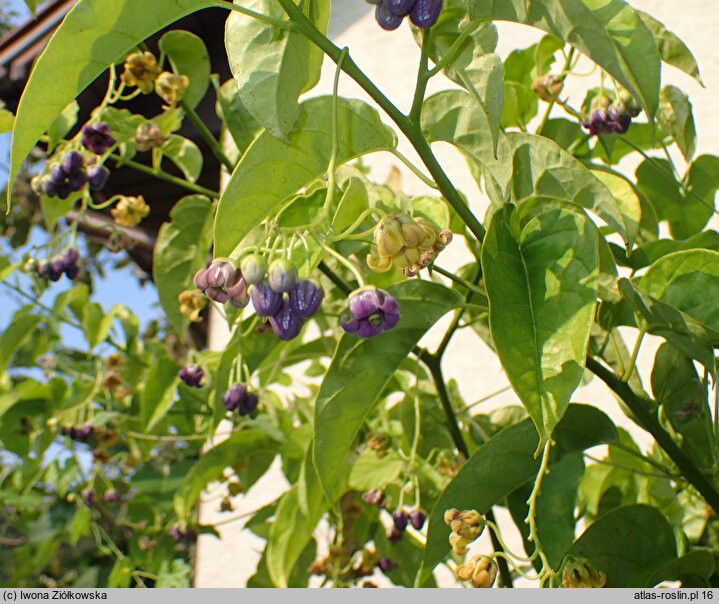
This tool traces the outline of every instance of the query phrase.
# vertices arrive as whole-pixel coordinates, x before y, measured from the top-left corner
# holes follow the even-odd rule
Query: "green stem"
[[[234,170],[234,165],[226,155],[219,142],[212,133],[193,108],[184,100],[181,100],[180,105],[187,116],[195,127],[210,149],[212,153],[216,158],[227,170],[231,174]]]
[[[220,195],[219,193],[171,175],[163,171],[157,171],[143,164],[130,160],[125,160],[119,156],[114,154],[109,156],[117,165],[125,165],[145,174],[149,175],[183,188],[192,192],[209,197],[211,199],[219,199]]]
[[[342,70],[354,80],[380,107],[395,123],[403,134],[408,138],[437,184],[440,191],[479,241],[484,238],[486,231],[463,200],[435,157],[429,144],[422,134],[420,125],[401,112],[379,89],[356,64],[349,54],[342,63]],[[343,56],[343,52],[319,31],[292,0],[278,0],[299,31],[337,64]]]
[[[636,366],[636,363],[638,356],[644,337],[646,333],[646,329],[641,329],[636,340],[630,359],[628,368],[624,371],[621,380],[627,384],[631,378]]]
[[[431,39],[431,29],[422,30],[421,57],[419,63],[415,89],[412,105],[409,114],[409,119],[415,123],[419,123],[421,116],[422,108],[429,79],[429,73],[428,64]]]
[[[428,78],[432,78],[436,75],[445,67],[452,64],[462,50],[465,43],[469,37],[475,30],[476,26],[469,25],[468,29],[464,30],[450,47],[445,54],[428,73]]]
[[[433,189],[437,189],[437,184],[425,175],[405,156],[397,149],[392,149],[390,152],[398,159],[416,176],[421,180],[424,184]]]
[[[606,384],[615,394],[619,396],[632,412],[639,424],[653,436],[655,440],[679,469],[684,477],[696,488],[715,512],[719,514],[719,493],[707,478],[701,473],[688,456],[684,453],[660,424],[655,414],[656,402],[637,395],[630,387],[592,357],[587,357],[586,367]]]
[[[557,98],[552,98],[547,107],[540,124],[536,131],[538,134],[542,134],[544,128],[550,116],[552,110],[556,102]],[[566,73],[570,67],[575,51],[574,47],[570,47],[570,50],[566,57],[564,66],[562,70],[562,74]]]
[[[262,22],[284,30],[291,31],[296,29],[294,23],[274,18],[252,10],[248,9],[236,4],[232,4],[228,2],[220,2],[213,5],[212,6],[240,13]]]
[[[434,266],[433,264],[431,270],[440,274],[446,277],[452,281],[466,288],[471,291],[484,295],[484,292],[480,288],[466,280],[435,264]]]

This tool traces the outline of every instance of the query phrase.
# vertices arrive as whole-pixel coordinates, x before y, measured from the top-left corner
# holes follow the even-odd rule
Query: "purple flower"
[[[417,0],[409,13],[410,21],[417,27],[426,29],[432,27],[437,21],[443,7],[443,0]]]
[[[608,129],[613,132],[620,134],[626,133],[631,124],[632,118],[628,113],[620,111],[612,104],[607,111],[608,117],[606,125]]]
[[[259,399],[257,395],[253,393],[248,392],[239,407],[239,413],[241,416],[248,415],[253,418],[257,416],[257,408],[259,403]]]
[[[89,489],[84,489],[81,494],[84,502],[87,507],[92,507],[95,502],[95,495],[93,491]]]
[[[395,529],[400,532],[404,532],[406,528],[409,521],[409,517],[407,513],[403,511],[399,512],[393,512],[392,517]]]
[[[70,151],[63,156],[61,167],[65,175],[70,176],[74,176],[79,174],[83,171],[84,165],[84,160],[81,154],[76,151]]]
[[[383,573],[387,573],[397,568],[398,564],[394,561],[386,557],[384,557],[379,560],[378,565]]]
[[[382,29],[389,31],[396,30],[401,24],[403,20],[403,16],[397,15],[391,12],[384,1],[376,6],[375,13],[375,19]]]
[[[78,191],[84,186],[87,181],[88,176],[84,168],[84,160],[81,154],[75,151],[71,151],[64,156],[61,163],[56,163],[51,166],[49,178],[43,180],[42,189],[45,194],[49,196],[56,196],[62,199],[66,199],[71,193]]]
[[[349,299],[350,321],[343,316],[341,322],[343,329],[348,333],[357,335],[361,338],[368,338],[376,336],[395,327],[400,321],[400,307],[398,301],[386,292],[370,286],[356,291],[351,294]]]
[[[393,526],[387,533],[387,538],[392,544],[399,542],[403,536],[403,532],[399,531]]]
[[[409,521],[415,530],[421,530],[426,520],[426,513],[419,509],[409,511]]]
[[[203,370],[197,365],[192,364],[181,369],[178,374],[179,378],[189,387],[200,388],[202,384],[201,383],[204,376]]]
[[[282,340],[290,340],[298,336],[304,324],[304,319],[293,310],[288,300],[283,300],[279,311],[274,315],[269,318],[270,324],[276,336]]]
[[[250,298],[254,308],[259,316],[268,317],[277,314],[282,306],[283,298],[282,294],[275,292],[267,283],[260,283],[253,285],[250,289]]]
[[[87,173],[88,177],[88,182],[90,189],[95,191],[100,190],[104,187],[108,180],[111,172],[105,167],[101,165],[88,167]]]
[[[227,411],[233,411],[239,409],[245,400],[247,393],[246,387],[242,384],[233,384],[223,395],[223,405]]]
[[[208,268],[197,272],[194,278],[195,285],[213,300],[221,304],[231,301],[236,306],[243,307],[246,303],[244,296],[246,286],[242,278],[241,272],[228,262],[224,261],[214,261]]]
[[[323,289],[311,281],[307,280],[302,280],[294,284],[289,292],[289,300],[292,310],[298,315],[303,318],[308,318],[315,314],[320,307],[324,294]]]
[[[393,14],[403,17],[407,15],[414,6],[417,0],[384,0],[383,4],[384,3],[389,11]]]
[[[101,122],[93,125],[89,124],[84,126],[82,133],[82,146],[98,155],[104,154],[117,141],[112,137],[109,126],[105,123]]]

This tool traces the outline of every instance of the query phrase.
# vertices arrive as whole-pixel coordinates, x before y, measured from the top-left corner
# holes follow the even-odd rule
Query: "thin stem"
[[[659,445],[676,465],[682,474],[699,492],[716,513],[719,513],[719,492],[694,464],[690,458],[684,453],[660,424],[655,413],[656,405],[654,401],[639,396],[624,382],[619,379],[608,369],[591,357],[587,357],[586,367],[604,382],[614,393],[618,395],[632,412],[640,425],[651,434]]]
[[[584,457],[598,464],[606,465],[618,468],[636,474],[651,477],[674,480],[682,480],[683,477],[673,474],[669,474],[642,470],[608,460],[599,459],[584,452]]]
[[[484,295],[484,292],[480,288],[466,280],[435,264],[434,263],[431,270],[440,274],[446,277],[452,281],[474,292]]]
[[[542,564],[542,568],[539,574],[539,578],[543,577],[546,573],[551,573],[551,567],[545,554],[542,549],[537,529],[536,516],[537,500],[541,490],[543,479],[547,472],[549,463],[549,456],[552,444],[551,438],[544,445],[540,467],[531,493],[527,503],[529,508],[527,516],[525,520],[529,527],[528,541],[534,543],[536,551],[540,557]]]
[[[432,78],[447,66],[452,64],[462,50],[465,43],[471,34],[475,31],[476,26],[469,25],[468,29],[464,30],[450,47],[445,54],[428,73],[428,78]]]
[[[628,383],[631,378],[636,366],[637,358],[644,338],[646,334],[646,329],[641,329],[636,340],[630,359],[628,368],[624,371],[622,377],[622,381]]]
[[[422,108],[429,78],[428,62],[431,40],[431,29],[426,29],[421,32],[422,39],[421,50],[421,55],[419,63],[414,95],[412,104],[409,115],[409,119],[415,123],[419,123],[421,116]]]
[[[671,470],[660,463],[642,454],[619,441],[611,443],[610,446],[623,451],[635,457],[645,463],[655,468],[666,475],[679,477],[679,475],[672,474]]]
[[[352,288],[346,283],[323,261],[321,261],[318,266],[319,270],[329,278],[336,287],[346,295],[351,294]]]
[[[243,7],[239,5],[226,2],[219,2],[211,6],[237,12],[255,19],[259,21],[287,31],[292,31],[296,30],[295,24],[289,21],[274,18],[263,14]]]
[[[126,165],[142,173],[153,176],[157,178],[196,193],[207,196],[211,199],[219,199],[220,195],[219,192],[211,190],[177,177],[170,175],[163,171],[157,171],[143,164],[130,160],[124,159],[117,155],[113,154],[108,157],[119,165]]]
[[[350,270],[357,280],[360,287],[364,286],[364,278],[357,268],[354,264],[331,247],[323,243],[320,238],[312,234],[313,238],[324,251],[332,256],[344,266]]]
[[[398,150],[396,148],[389,151],[398,159],[416,176],[421,180],[424,184],[433,189],[437,189],[438,188],[435,182],[422,173],[411,161]]]
[[[234,165],[228,158],[219,142],[212,133],[193,108],[183,99],[180,103],[183,110],[195,127],[210,149],[212,153],[216,158],[227,170],[231,174],[234,170]]]
[[[550,116],[552,110],[556,102],[557,98],[552,98],[547,107],[540,124],[536,131],[538,134],[542,134],[544,128]],[[562,74],[567,72],[571,64],[575,51],[574,47],[572,45],[568,54],[567,54],[564,66],[562,70]]]
[[[506,386],[489,394],[470,404],[465,407],[462,411],[465,412],[477,405],[478,405],[499,395],[510,390],[511,390],[511,386]]]

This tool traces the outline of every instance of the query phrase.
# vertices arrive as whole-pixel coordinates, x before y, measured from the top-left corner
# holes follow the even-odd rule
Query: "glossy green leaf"
[[[228,60],[243,104],[254,118],[275,136],[284,137],[289,133],[299,114],[298,100],[301,94],[313,88],[319,79],[323,53],[299,32],[282,30],[238,12],[232,12],[226,21],[225,40]],[[309,18],[320,31],[326,32],[329,18],[330,3],[320,0],[302,1],[302,7]],[[280,19],[285,14],[280,4],[271,0],[235,0],[235,4],[250,10]]]
[[[243,154],[250,145],[263,129],[262,127],[249,112],[243,103],[234,79],[229,80],[220,87],[215,77],[213,81],[217,92],[218,105],[217,110],[218,116],[222,119],[234,141],[239,153]]]
[[[332,125],[328,117],[332,112],[332,97],[317,97],[302,103],[295,130],[283,141],[266,132],[260,135],[247,151],[233,173],[221,198],[216,217],[214,231],[216,256],[227,256],[244,237],[283,202],[326,172],[331,149]],[[360,101],[338,99],[337,115],[338,121],[338,143],[337,166],[366,153],[394,148],[396,144],[396,136],[392,130],[382,124],[375,109]]]
[[[140,396],[140,419],[144,428],[148,433],[162,419],[171,406],[174,399],[177,382],[177,376],[179,368],[173,360],[165,356],[160,356],[150,368],[146,378],[144,387]]]
[[[277,451],[278,445],[277,441],[264,432],[256,429],[246,429],[234,434],[205,452],[186,474],[174,496],[174,509],[179,519],[188,519],[200,494],[209,483],[220,478],[225,468],[233,466],[240,462],[243,458],[250,459],[254,456],[274,455]]]
[[[211,231],[213,216],[213,206],[206,198],[199,196],[190,196],[182,199],[174,206],[170,213],[171,222],[165,223],[159,231],[153,259],[153,279],[157,289],[160,303],[168,319],[177,332],[183,334],[188,321],[179,311],[178,295],[184,290],[192,288],[192,278],[196,272],[205,266],[211,243]]]
[[[13,132],[11,154],[11,167],[8,184],[8,204],[10,200],[13,184],[23,162],[41,136],[46,132],[68,104],[111,65],[155,32],[189,14],[213,5],[212,0],[155,0],[150,4],[145,0],[126,0],[120,3],[103,0],[78,0],[57,29],[35,64],[19,104]]]
[[[385,386],[399,366],[424,334],[435,322],[459,303],[459,295],[448,288],[424,281],[405,281],[387,290],[400,301],[402,316],[400,323],[389,333],[365,341],[347,333],[341,339],[318,394],[315,406],[314,435],[314,460],[322,487],[328,499],[333,502],[342,494],[338,489],[338,482],[345,468],[345,458],[357,434]]]
[[[161,51],[165,53],[175,72],[188,77],[189,85],[183,98],[183,103],[194,109],[203,98],[208,88],[211,69],[209,53],[202,39],[190,32],[179,30],[172,30],[162,36],[158,44]]]
[[[696,147],[696,130],[693,116],[692,105],[687,95],[675,86],[666,86],[661,89],[659,108],[657,114],[657,119],[661,128],[666,132],[670,134],[682,153],[686,161],[690,161]]]
[[[57,145],[68,133],[76,125],[79,108],[77,101],[73,100],[59,115],[48,129],[47,133],[48,141],[47,146],[48,154],[52,153]],[[12,131],[12,121],[10,127],[7,131]]]
[[[485,169],[485,185],[492,202],[501,203],[506,200],[512,175],[511,156],[511,148],[505,135],[500,135],[495,156],[490,134],[491,128],[485,112],[481,111],[464,91],[443,91],[428,98],[425,102],[422,115],[422,129],[429,142],[448,142],[460,149],[470,162]]]
[[[355,177],[351,177],[347,181],[341,198],[339,202],[332,221],[332,225],[334,230],[341,232],[353,225],[362,213],[369,208],[369,198],[367,188],[363,181],[359,178]]]
[[[653,34],[662,60],[666,63],[676,67],[694,78],[700,83],[702,83],[697,63],[693,55],[687,46],[673,33],[667,30],[663,24],[648,14],[641,11],[637,10],[638,15]]]
[[[654,572],[646,583],[645,587],[653,587],[663,581],[682,581],[682,587],[693,587],[708,586],[708,583],[697,583],[693,581],[696,577],[706,580],[712,575],[715,569],[715,560],[711,551],[707,549],[693,549],[683,556],[666,564]]]
[[[631,255],[626,260],[627,265],[636,271],[652,264],[661,258],[671,253],[696,249],[705,249],[715,251],[719,251],[719,232],[711,230],[709,231],[704,231],[687,239],[682,240],[668,239],[659,239],[654,241],[650,241],[633,250]]]
[[[41,321],[40,317],[36,315],[30,314],[21,310],[15,313],[12,321],[0,336],[0,370],[4,370],[16,352],[31,338]]]
[[[665,518],[656,508],[645,505],[629,505],[607,513],[591,525],[569,549],[566,554],[579,558],[585,558],[598,570],[607,574],[606,588],[647,585],[654,572],[676,558],[676,545],[673,531]]]
[[[632,93],[647,110],[650,115],[654,115],[658,102],[660,74],[660,59],[654,37],[637,12],[622,0],[549,0],[542,2],[530,0],[507,0],[500,2],[493,0],[477,0],[470,6],[470,15],[473,20],[503,20],[526,24],[539,28],[568,42],[599,65]]]
[[[368,449],[362,452],[354,464],[349,476],[348,487],[358,491],[366,491],[372,489],[381,489],[398,478],[404,466],[404,462],[396,452],[390,452],[380,457],[372,450]]]
[[[64,200],[55,197],[51,198],[43,195],[40,198],[40,205],[46,227],[49,231],[53,231],[59,220],[69,213],[74,206],[77,199],[77,195],[71,195],[68,199]]]
[[[681,446],[699,468],[711,467],[716,461],[717,453],[714,449],[714,441],[712,419],[707,400],[708,392],[691,359],[684,355],[666,342],[657,351],[651,376],[652,391],[655,399],[661,406],[668,421],[676,433],[682,434]]]
[[[421,586],[431,574],[433,569],[451,551],[448,539],[450,530],[443,520],[445,511],[450,508],[465,509],[474,509],[483,514],[499,501],[536,476],[540,463],[534,456],[538,443],[537,433],[531,421],[527,419],[496,434],[471,456],[444,490],[431,511],[423,565],[417,578],[417,584]],[[616,431],[611,420],[602,412],[589,405],[571,405],[553,435],[557,443],[556,453],[565,455],[616,439]]]
[[[551,210],[534,218],[521,230],[512,206],[505,206],[493,215],[482,250],[482,266],[490,305],[489,318],[491,331],[499,358],[512,386],[534,421],[543,444],[561,418],[583,374],[587,347],[596,304],[599,257],[596,231],[584,216],[567,210]]]
[[[513,178],[512,182],[513,196],[518,202],[533,197],[565,200],[596,213],[631,246],[638,232],[641,213],[640,203],[625,180],[609,173],[590,170],[551,140],[542,137],[520,133],[509,133],[508,138],[513,150]]]
[[[190,140],[178,135],[173,134],[162,148],[162,154],[173,162],[180,170],[188,181],[195,182],[202,172],[203,160],[203,156],[202,152],[196,144]]]

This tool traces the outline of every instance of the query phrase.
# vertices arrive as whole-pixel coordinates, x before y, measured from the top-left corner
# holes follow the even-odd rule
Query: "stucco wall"
[[[407,109],[411,101],[418,57],[418,50],[406,25],[396,32],[388,34],[375,25],[370,6],[360,0],[334,0],[330,34],[337,45],[349,47],[355,60],[401,109]],[[706,88],[702,88],[690,78],[672,68],[665,67],[664,80],[676,84],[689,93],[694,105],[695,118],[700,127],[698,152],[719,153],[719,121],[716,117],[715,95],[719,92],[719,55],[715,52],[716,18],[716,0],[685,0],[679,4],[665,0],[632,0],[633,5],[652,14],[663,22],[689,45],[698,60]],[[239,520],[220,527],[222,541],[207,536],[200,539],[195,584],[200,587],[239,587],[253,573],[262,545],[261,541],[242,529],[243,520]],[[447,378],[457,378],[462,395],[470,402],[505,386],[507,382],[496,357],[470,329],[457,333],[445,358],[444,367]],[[472,207],[479,217],[483,216],[487,203],[469,174],[463,161],[453,149],[441,145],[436,148],[441,162],[457,187],[468,195]],[[626,419],[610,393],[595,379],[577,391],[573,401],[597,404],[619,424],[631,430],[637,440],[646,447],[652,439]],[[236,499],[236,515],[256,509],[277,497],[286,487],[279,472],[275,471],[257,484],[247,495]],[[514,48],[529,46],[541,36],[537,32],[524,26],[501,24],[499,51],[503,57]],[[390,156],[379,154],[368,159],[375,178],[380,181],[385,179],[391,166],[396,164]],[[460,243],[453,243],[443,255],[441,263],[450,269],[466,262],[466,252]],[[647,338],[638,366],[646,384],[657,343],[656,339]],[[520,539],[507,515],[499,511],[499,521],[504,526],[507,540],[513,549],[521,551]],[[219,500],[203,505],[202,522],[217,522],[234,515],[222,515],[217,512]],[[330,92],[335,65],[325,62],[322,82],[314,94]],[[366,98],[363,91],[346,77],[342,77],[340,91],[343,96]],[[517,402],[516,397],[509,391],[481,405],[484,410]],[[407,193],[419,193],[427,189],[410,173],[401,167]],[[432,349],[448,324],[446,317],[426,338],[425,344]],[[591,78],[570,80],[568,92],[579,94],[582,87],[597,84]],[[448,81],[438,77],[431,81],[430,92],[447,87]],[[401,140],[399,150],[416,160],[408,143]],[[214,334],[213,344],[221,347],[223,336],[219,328]],[[481,540],[474,548],[480,551],[490,550],[488,541]],[[635,333],[626,329],[625,334],[629,348],[633,344]],[[445,573],[443,582],[452,580]]]

